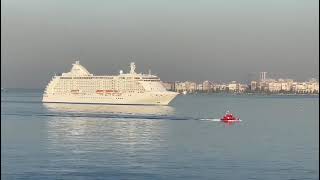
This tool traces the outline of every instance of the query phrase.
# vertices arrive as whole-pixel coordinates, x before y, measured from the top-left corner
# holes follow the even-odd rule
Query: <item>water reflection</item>
[[[47,110],[51,112],[68,113],[72,113],[76,112],[83,113],[95,113],[120,114],[141,115],[172,115],[174,112],[174,108],[169,106],[147,106],[125,105],[107,105],[85,104],[74,104],[52,103],[43,103],[44,107],[48,109]]]
[[[104,153],[121,154],[125,153],[134,155],[137,151],[144,151],[148,152],[160,148],[166,148],[165,142],[168,134],[166,124],[160,119],[164,119],[169,115],[174,113],[174,108],[167,106],[146,106],[116,105],[66,104],[54,103],[47,103],[43,106],[51,113],[47,116],[48,148],[50,153],[69,152],[73,154],[100,153]],[[127,114],[122,117],[121,114]],[[130,158],[131,156],[126,156]]]
[[[128,119],[110,119],[92,118],[78,117],[74,118],[56,117],[48,117],[47,125],[48,139],[48,149],[50,153],[68,152],[74,154],[101,153],[113,154],[112,157],[116,154],[120,155],[124,153],[128,155],[135,155],[136,152],[140,151],[150,152],[156,149],[162,148],[166,148],[165,142],[167,134],[168,134],[166,124],[161,121],[156,120],[127,118]],[[130,158],[131,156],[126,156]]]

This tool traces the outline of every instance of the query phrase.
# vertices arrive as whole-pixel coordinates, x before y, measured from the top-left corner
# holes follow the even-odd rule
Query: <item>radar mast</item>
[[[131,62],[130,65],[130,74],[135,74],[135,69],[136,67],[134,62]]]

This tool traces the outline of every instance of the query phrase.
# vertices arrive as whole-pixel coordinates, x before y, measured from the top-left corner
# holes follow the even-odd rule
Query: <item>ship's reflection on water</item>
[[[107,105],[85,104],[74,104],[52,103],[44,103],[45,109],[46,107],[49,112],[66,113],[97,113],[102,114],[100,113],[114,114],[118,114],[139,115],[153,115],[157,116],[166,115],[172,115],[174,112],[174,108],[169,106],[151,106],[123,105]]]
[[[144,151],[146,152],[161,148],[167,148],[166,143],[161,143],[166,141],[168,127],[161,120],[166,118],[164,117],[174,113],[174,108],[167,106],[156,106],[98,105],[76,104],[65,104],[49,103],[44,105],[47,109],[49,113],[55,113],[59,115],[55,116],[48,116],[47,126],[48,130],[48,149],[51,153],[68,152],[73,154],[94,153],[102,153],[107,156],[110,155],[110,158],[117,154],[120,156],[125,152],[128,161],[134,161],[128,154],[134,155],[136,151]],[[65,114],[82,114],[75,116],[65,116]],[[109,116],[114,113],[117,116]],[[157,117],[155,120],[149,117]],[[124,114],[126,116],[120,116]]]

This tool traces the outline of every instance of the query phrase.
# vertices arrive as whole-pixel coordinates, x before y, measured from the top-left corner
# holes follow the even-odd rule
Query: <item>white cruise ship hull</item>
[[[155,92],[151,92],[149,93],[145,93],[141,94],[137,93],[133,94],[129,94],[120,96],[111,96],[89,95],[44,95],[42,101],[42,102],[61,103],[80,103],[101,104],[121,104],[126,105],[124,104],[130,105],[128,104],[137,105],[167,105],[176,97],[178,93],[172,92],[164,92],[166,93],[161,92],[157,93]]]
[[[97,76],[92,74],[76,61],[73,65],[70,71],[59,76],[55,75],[48,84],[45,89],[42,100],[43,102],[66,103],[79,103],[102,104],[121,104],[144,105],[167,105],[176,97],[178,93],[169,91],[166,90],[161,83],[160,78],[154,75],[138,73],[135,72],[135,66],[133,62],[130,65],[130,73],[125,73],[121,70],[119,75],[113,76],[101,75]]]

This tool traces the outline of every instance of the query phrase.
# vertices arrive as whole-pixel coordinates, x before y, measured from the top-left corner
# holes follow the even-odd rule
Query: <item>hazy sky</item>
[[[128,72],[129,56],[133,56],[137,66],[137,71],[147,72],[149,68],[164,81],[177,80],[191,80],[200,81],[204,80],[227,81],[232,80],[245,81],[250,73],[265,71],[285,77],[290,77],[300,80],[319,76],[319,35],[319,5],[318,0],[167,0],[22,0],[1,0],[2,35],[1,42],[2,87],[44,88],[54,72],[60,73],[69,71],[71,64],[76,58],[80,58],[80,63],[86,67],[91,73],[98,74],[118,73],[121,68]]]

